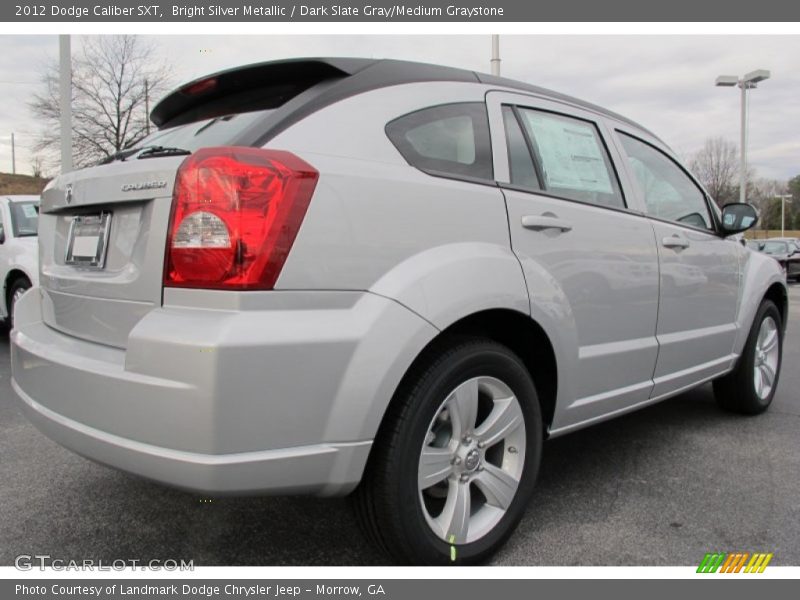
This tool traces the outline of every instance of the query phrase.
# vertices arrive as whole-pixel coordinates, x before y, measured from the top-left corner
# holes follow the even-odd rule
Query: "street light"
[[[756,88],[758,83],[767,79],[770,77],[770,71],[761,69],[750,72],[740,79],[738,76],[724,75],[717,77],[715,84],[720,87],[731,87],[738,86],[741,90],[741,138],[740,155],[741,159],[740,168],[740,202],[744,203],[746,199],[747,167],[746,155],[747,115],[747,100],[746,93],[748,89]]]
[[[779,194],[774,197],[781,199],[781,237],[785,237],[785,203],[787,199],[791,202],[792,196],[791,194]]]

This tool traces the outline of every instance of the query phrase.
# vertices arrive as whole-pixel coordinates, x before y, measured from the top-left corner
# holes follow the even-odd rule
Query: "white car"
[[[0,317],[5,318],[10,327],[12,323],[13,308],[19,298],[31,287],[38,284],[38,222],[39,196],[29,195],[12,195],[10,196],[0,196],[0,273],[3,283],[3,293],[0,302]]]

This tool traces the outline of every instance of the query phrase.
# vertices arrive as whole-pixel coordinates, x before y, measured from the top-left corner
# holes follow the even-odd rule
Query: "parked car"
[[[776,259],[786,274],[787,280],[800,280],[800,247],[795,242],[788,239],[767,239],[763,245],[760,251]]]
[[[50,437],[82,455],[165,484],[209,494],[350,494],[370,538],[398,561],[424,564],[480,562],[496,551],[519,523],[535,485],[543,441],[663,400],[710,380],[723,408],[751,415],[766,411],[777,389],[787,308],[786,284],[778,263],[727,238],[756,224],[756,211],[742,203],[719,209],[661,139],[633,122],[602,108],[527,84],[458,69],[387,60],[303,59],[246,66],[191,82],[165,97],[151,113],[158,132],[103,164],[60,176],[44,190],[40,220],[41,288],[20,299],[12,339],[13,384],[30,419]]]
[[[764,242],[761,240],[750,239],[745,241],[746,247],[754,251],[760,251],[763,246]]]
[[[5,319],[9,327],[13,327],[13,316],[15,304],[27,290],[38,283],[38,255],[37,232],[39,197],[30,195],[13,195],[9,196],[0,196],[0,276],[3,282],[3,292],[0,301],[0,317]]]

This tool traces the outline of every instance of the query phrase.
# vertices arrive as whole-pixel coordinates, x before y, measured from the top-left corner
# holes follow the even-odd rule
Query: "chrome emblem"
[[[72,186],[73,185],[69,184],[66,187],[66,195],[65,200],[67,204],[71,203],[73,199],[73,191]]]
[[[121,189],[122,192],[138,191],[143,190],[160,189],[168,187],[167,181],[159,180],[154,181],[122,184]]]

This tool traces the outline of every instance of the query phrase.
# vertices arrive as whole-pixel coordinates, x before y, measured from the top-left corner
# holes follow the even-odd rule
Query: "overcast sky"
[[[660,136],[685,158],[700,148],[707,137],[722,135],[738,145],[740,104],[737,88],[714,88],[714,79],[721,74],[740,74],[761,68],[772,70],[772,78],[750,93],[749,159],[758,176],[785,180],[800,173],[800,36],[775,35],[745,36],[675,35],[653,36],[506,36],[501,36],[502,74],[594,102],[636,120]],[[301,56],[345,56],[397,58],[437,63],[476,70],[489,71],[490,36],[455,35],[435,36],[367,36],[345,35],[315,36],[147,36],[162,57],[174,66],[175,84],[221,69],[258,61]],[[1,36],[0,41],[0,171],[11,172],[10,132],[17,133],[17,172],[30,173],[30,146],[38,125],[28,112],[27,101],[38,79],[42,64],[57,57],[58,41],[54,36]],[[80,45],[82,37],[75,37],[72,45]]]

